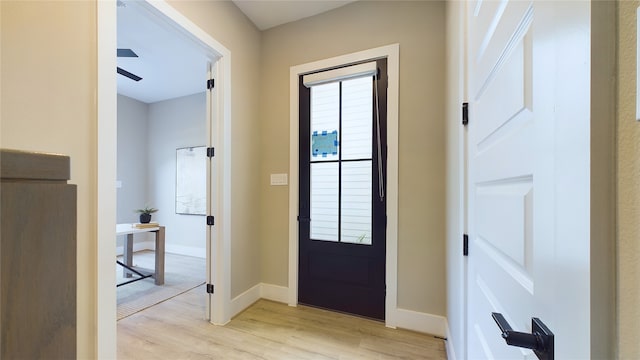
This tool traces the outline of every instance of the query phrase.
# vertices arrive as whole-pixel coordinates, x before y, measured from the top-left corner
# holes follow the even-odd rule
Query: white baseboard
[[[269,284],[261,283],[261,298],[283,303],[288,303],[288,292],[289,288],[287,287]]]
[[[155,242],[153,241],[149,241],[135,242],[134,240],[133,246],[133,250],[134,252],[138,251],[147,250],[154,250],[155,248]],[[116,256],[122,256],[124,252],[123,253],[124,247],[122,246],[117,246],[116,249]]]
[[[195,257],[202,258],[206,258],[206,249],[202,248],[186,246],[171,244],[165,244],[165,251],[169,253],[175,254]]]
[[[446,352],[448,360],[456,360],[455,347],[453,343],[453,339],[451,335],[450,329],[448,325],[448,321],[445,319],[446,336],[445,347]]]
[[[444,338],[446,335],[446,318],[441,316],[404,309],[397,309],[395,318],[397,327],[438,336]]]
[[[250,306],[255,302],[260,299],[261,293],[261,284],[257,284],[241,294],[231,300],[231,317],[235,316]]]
[[[238,314],[250,306],[261,298],[284,303],[287,303],[288,289],[289,288],[270,284],[261,283],[254,286],[231,300],[231,315],[232,317]]]

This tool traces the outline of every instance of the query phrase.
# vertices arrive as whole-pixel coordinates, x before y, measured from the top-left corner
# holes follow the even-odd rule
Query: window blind
[[[303,83],[306,87],[310,87],[324,84],[362,77],[373,76],[377,73],[376,61],[366,63],[360,64],[324,71],[303,76]]]

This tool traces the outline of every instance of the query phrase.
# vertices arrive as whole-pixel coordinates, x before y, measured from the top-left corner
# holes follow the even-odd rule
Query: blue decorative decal
[[[323,131],[319,135],[317,131],[312,132],[312,156],[315,157],[319,156],[326,157],[329,155],[337,155],[338,151],[338,133],[336,129],[331,132]]]

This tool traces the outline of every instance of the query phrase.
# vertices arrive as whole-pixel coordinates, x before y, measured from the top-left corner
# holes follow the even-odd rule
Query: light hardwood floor
[[[165,253],[165,283],[160,286],[155,285],[153,278],[148,278],[118,287],[116,292],[117,298],[117,318],[120,319],[159,303],[191,289],[204,283],[206,279],[206,260],[202,258]],[[153,269],[155,265],[155,251],[145,250],[133,253],[133,262],[136,266],[148,269]],[[116,283],[122,283],[132,279],[123,277],[123,268],[119,265],[115,267],[116,273]],[[118,255],[117,259],[122,261],[122,257]]]
[[[265,300],[258,301],[225,326],[214,326],[204,320],[204,288],[202,286],[119,321],[117,326],[118,336],[118,359],[446,359],[443,340],[427,335],[404,330],[387,329],[382,323],[333,312],[303,306],[293,307]]]

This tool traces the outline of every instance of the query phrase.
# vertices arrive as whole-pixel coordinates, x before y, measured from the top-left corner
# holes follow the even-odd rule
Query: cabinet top
[[[3,180],[8,179],[43,180],[48,180],[65,181],[70,179],[70,158],[65,155],[23,151],[6,149],[0,149],[0,176]]]

